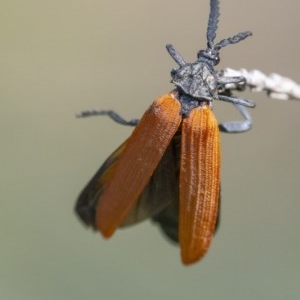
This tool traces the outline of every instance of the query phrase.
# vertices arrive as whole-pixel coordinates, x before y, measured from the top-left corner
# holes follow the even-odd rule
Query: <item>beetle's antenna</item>
[[[211,66],[215,66],[220,62],[219,55],[219,50],[224,47],[231,44],[235,44],[243,40],[252,35],[253,34],[249,31],[240,32],[232,37],[222,40],[214,45],[214,41],[216,37],[216,33],[218,26],[220,12],[219,11],[219,0],[210,0],[210,11],[207,29],[207,50],[200,50],[197,55],[198,62],[205,62]],[[179,66],[182,67],[187,64],[186,63],[183,58],[175,49],[172,45],[167,45],[166,48],[169,53]]]
[[[184,66],[186,63],[181,55],[177,52],[176,51],[174,47],[172,45],[168,44],[167,46],[166,44],[166,48],[168,52],[171,56],[176,62],[180,67]]]
[[[219,42],[212,47],[217,51],[224,47],[228,45],[237,43],[243,40],[252,35],[252,32],[248,31],[244,31],[246,32],[241,32],[237,34],[230,38],[224,39]]]
[[[213,43],[216,36],[216,32],[218,27],[219,15],[220,15],[219,10],[219,0],[211,0],[210,3],[210,13],[208,22],[207,33],[207,47],[211,49],[214,48]]]
[[[220,15],[219,10],[219,0],[210,0],[210,11],[207,30],[207,50],[200,50],[197,55],[199,61],[204,61],[214,66],[218,64],[220,60],[219,57],[219,50],[224,47],[228,45],[237,43],[243,40],[252,35],[252,33],[248,31],[238,33],[232,37],[222,40],[214,45],[214,40],[216,36],[216,32],[218,27],[219,15]]]

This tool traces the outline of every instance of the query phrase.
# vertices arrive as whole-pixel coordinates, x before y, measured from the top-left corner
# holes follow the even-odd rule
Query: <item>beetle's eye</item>
[[[175,77],[175,76],[177,72],[175,69],[172,69],[170,73],[172,78]]]
[[[220,58],[218,54],[214,59],[214,65],[215,65],[219,64],[220,60]]]

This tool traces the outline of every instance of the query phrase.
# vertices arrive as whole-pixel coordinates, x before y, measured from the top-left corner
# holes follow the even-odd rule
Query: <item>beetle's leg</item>
[[[234,104],[242,105],[248,107],[254,108],[255,107],[255,103],[249,100],[236,97],[232,96],[230,96],[223,94],[219,94],[218,96],[218,100],[221,100],[226,102],[230,102]]]
[[[245,89],[246,85],[246,78],[242,76],[234,76],[230,77],[218,77],[217,81],[218,83],[218,88],[228,89],[229,88],[230,90],[230,84],[232,84],[235,89],[241,90]]]
[[[116,122],[122,125],[135,126],[138,124],[139,120],[139,119],[126,120],[120,116],[120,115],[115,112],[111,110],[91,110],[89,111],[82,111],[79,115],[78,113],[77,117],[83,117],[100,116],[98,115],[104,116],[108,116]]]
[[[226,122],[224,123],[219,124],[219,128],[221,132],[232,133],[241,133],[250,130],[252,126],[252,119],[246,107],[238,104],[234,104],[234,105],[239,112],[240,112],[244,119],[243,121]]]

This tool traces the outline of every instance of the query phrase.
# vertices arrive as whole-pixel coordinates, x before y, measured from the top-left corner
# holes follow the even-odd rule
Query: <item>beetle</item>
[[[84,223],[101,232],[105,238],[111,237],[117,228],[133,224],[150,217],[157,223],[171,240],[180,244],[182,264],[188,265],[200,260],[206,253],[211,243],[218,217],[220,196],[220,132],[239,133],[251,129],[251,118],[245,107],[255,107],[254,102],[234,96],[224,87],[230,84],[242,86],[246,83],[243,76],[223,77],[213,68],[220,62],[219,51],[225,46],[238,43],[253,34],[248,31],[241,32],[231,37],[214,44],[218,25],[219,11],[219,0],[211,0],[207,32],[207,48],[198,52],[196,61],[188,64],[171,44],[165,47],[179,67],[171,71],[172,82],[175,86],[174,90],[155,100],[140,120],[131,120],[127,121],[114,111],[83,111],[80,116],[107,115],[120,124],[135,126],[131,136],[116,150],[110,155],[80,194],[75,207],[76,212]],[[214,100],[230,102],[236,107],[243,117],[243,121],[218,124],[212,109]]]

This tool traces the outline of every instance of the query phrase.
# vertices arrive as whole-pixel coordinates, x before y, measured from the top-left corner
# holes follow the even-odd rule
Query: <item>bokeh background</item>
[[[206,257],[199,263],[190,267],[183,267],[180,262],[178,248],[167,242],[153,224],[146,222],[126,230],[119,230],[109,242],[82,226],[73,213],[75,199],[88,180],[104,160],[130,133],[132,129],[118,125],[107,118],[76,119],[74,114],[88,108],[116,109],[126,118],[140,117],[154,99],[172,89],[169,72],[176,66],[165,50],[165,44],[172,43],[187,61],[193,61],[198,50],[206,46],[205,38],[209,7],[208,0],[163,1],[71,0],[38,1],[2,0],[0,12],[0,131],[1,143],[0,166],[0,299],[10,300],[97,299],[268,299],[300,299],[300,245],[299,236],[300,186],[299,182],[300,166],[300,102],[286,102],[269,99],[264,93],[244,93],[243,97],[256,101],[257,106],[251,113],[254,120],[253,131],[237,135],[222,134],[222,207],[221,226]],[[217,40],[231,36],[242,30],[253,30],[254,36],[239,44],[222,49],[220,69],[226,67],[251,69],[258,68],[266,73],[277,72],[300,82],[300,20],[299,16],[300,2],[296,0],[275,1],[269,0],[221,1],[221,15]],[[215,103],[216,115],[220,121],[240,119],[233,106],[222,103]]]

